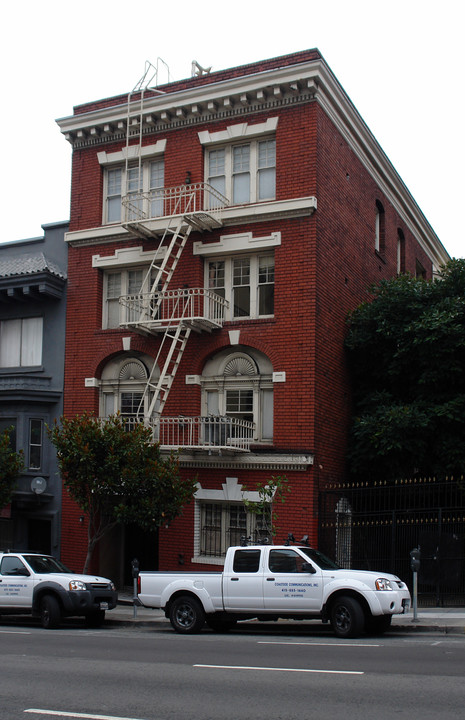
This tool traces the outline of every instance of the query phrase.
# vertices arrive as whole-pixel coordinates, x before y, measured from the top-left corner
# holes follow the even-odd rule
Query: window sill
[[[375,254],[378,259],[385,264],[387,263],[387,261],[384,254],[377,250],[375,250]]]

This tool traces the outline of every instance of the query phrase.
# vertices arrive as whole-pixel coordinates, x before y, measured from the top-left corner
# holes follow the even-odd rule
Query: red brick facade
[[[220,490],[228,477],[251,489],[273,475],[286,475],[292,489],[284,504],[279,506],[278,540],[292,531],[296,537],[307,533],[314,544],[318,542],[318,489],[326,483],[343,478],[350,399],[343,347],[347,313],[367,297],[367,286],[398,272],[398,237],[403,237],[402,269],[414,273],[423,268],[428,278],[446,258],[444,250],[401,181],[317,51],[309,51],[163,86],[164,95],[147,92],[142,148],[166,139],[164,154],[165,188],[182,186],[189,170],[192,183],[205,182],[205,148],[198,139],[203,130],[214,134],[242,124],[261,125],[274,118],[276,147],[276,199],[267,202],[267,211],[231,208],[222,226],[210,232],[192,232],[171,280],[170,288],[203,287],[208,245],[227,247],[230,236],[251,233],[234,251],[238,257],[254,254],[254,242],[280,233],[280,243],[274,245],[274,316],[231,320],[211,333],[191,333],[163,412],[167,416],[201,416],[202,382],[186,383],[186,376],[201,377],[207,361],[232,346],[230,331],[240,331],[239,348],[262,352],[272,366],[273,374],[273,442],[252,444],[248,456],[195,454],[182,457],[181,470],[186,477],[196,475],[203,490]],[[102,373],[109,360],[125,355],[155,358],[161,337],[140,334],[128,329],[103,329],[104,266],[92,258],[114,258],[121,249],[142,248],[142,253],[152,253],[159,243],[154,237],[140,238],[118,225],[104,224],[104,168],[97,153],[123,151],[127,137],[116,129],[125,124],[127,95],[75,108],[75,115],[59,122],[73,145],[73,159],[68,271],[68,306],[65,375],[65,415],[88,411],[103,413],[100,401]],[[198,512],[193,501],[169,529],[160,529],[158,559],[154,548],[152,568],[203,567],[198,547]],[[63,505],[63,561],[75,567],[82,565],[86,542],[85,523],[79,523],[80,510],[65,498]],[[377,203],[384,209],[384,247],[375,251],[375,223]],[[105,570],[118,561],[105,559],[94,558],[95,569]],[[123,351],[122,338],[131,337],[130,351]],[[231,144],[242,141],[232,130]],[[205,568],[216,561],[209,556]]]

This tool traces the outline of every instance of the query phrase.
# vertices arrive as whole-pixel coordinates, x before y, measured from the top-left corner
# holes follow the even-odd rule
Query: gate
[[[457,482],[452,479],[440,482],[433,478],[389,482],[337,483],[326,486],[319,494],[319,548],[343,567],[390,572],[397,575],[411,587],[410,551],[417,546],[421,551],[421,563],[418,575],[418,600],[422,606],[463,606],[465,602],[465,487],[463,479]]]

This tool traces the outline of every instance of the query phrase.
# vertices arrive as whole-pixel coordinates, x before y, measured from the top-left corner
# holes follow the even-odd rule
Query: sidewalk
[[[465,634],[465,608],[420,608],[417,612],[417,617],[414,621],[413,609],[407,615],[394,615],[392,621],[390,632],[432,632],[442,634]],[[106,613],[106,626],[119,625],[149,627],[155,624],[171,627],[162,610],[139,607],[134,608],[131,595],[120,594],[117,607]],[[310,621],[320,625],[320,621]]]

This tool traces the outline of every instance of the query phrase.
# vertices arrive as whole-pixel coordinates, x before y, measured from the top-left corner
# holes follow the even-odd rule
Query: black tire
[[[105,618],[105,610],[97,610],[85,616],[85,623],[87,627],[92,628],[97,628],[102,626],[104,622]]]
[[[331,623],[333,630],[337,637],[344,638],[352,638],[360,636],[364,630],[365,622],[365,617],[361,605],[356,599],[349,597],[341,596],[334,601],[331,607]]]
[[[205,613],[201,604],[197,599],[191,596],[179,596],[170,604],[169,616],[170,622],[174,630],[179,633],[188,634],[193,634],[199,632],[205,624]]]
[[[40,618],[43,629],[55,629],[59,627],[61,620],[61,612],[58,600],[53,595],[47,595],[42,598],[40,606]]]
[[[218,633],[223,633],[228,632],[236,626],[237,622],[236,620],[231,620],[223,617],[219,617],[214,614],[212,615],[206,614],[206,623],[211,630]]]
[[[369,616],[366,621],[366,630],[368,634],[373,635],[381,635],[388,631],[391,625],[392,615],[384,615],[380,616]]]

